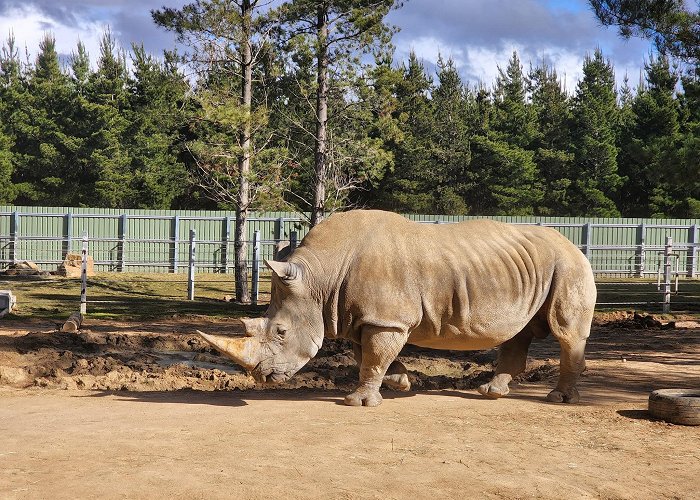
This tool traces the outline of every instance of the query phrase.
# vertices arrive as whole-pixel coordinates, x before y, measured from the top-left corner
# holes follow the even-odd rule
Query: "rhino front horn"
[[[257,366],[260,360],[260,340],[254,337],[247,337],[206,334],[196,329],[196,333],[220,352],[248,371],[250,371]]]

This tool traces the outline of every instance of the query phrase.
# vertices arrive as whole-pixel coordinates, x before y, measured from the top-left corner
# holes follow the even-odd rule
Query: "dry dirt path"
[[[549,388],[540,384],[522,386],[506,399],[489,402],[468,391],[438,391],[386,399],[381,408],[345,408],[340,394],[304,390],[285,393],[240,393],[182,391],[149,393],[101,393],[74,391],[0,390],[0,498],[498,498],[694,498],[700,485],[700,429],[648,421],[644,414],[645,398],[620,404],[551,405],[540,401]]]

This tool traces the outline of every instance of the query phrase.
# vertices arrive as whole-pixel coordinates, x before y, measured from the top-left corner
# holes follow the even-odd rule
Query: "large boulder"
[[[82,271],[82,255],[79,253],[67,253],[63,262],[58,266],[57,275],[73,278],[80,278]],[[91,277],[95,276],[93,256],[87,255],[87,276]]]

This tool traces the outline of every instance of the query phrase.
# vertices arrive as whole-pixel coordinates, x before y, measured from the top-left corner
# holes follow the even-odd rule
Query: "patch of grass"
[[[264,311],[265,305],[255,306],[223,301],[226,295],[235,296],[233,276],[221,274],[199,274],[195,276],[195,301],[187,301],[187,274],[176,274],[100,273],[88,279],[87,296],[89,317],[122,320],[197,315],[204,315],[216,318],[225,318],[258,315]],[[32,317],[58,319],[66,318],[80,307],[81,280],[51,276],[47,277],[5,277],[0,280],[0,288],[10,290],[17,296],[17,307],[11,316],[17,318]],[[265,304],[269,299],[269,278],[261,283],[260,303]]]

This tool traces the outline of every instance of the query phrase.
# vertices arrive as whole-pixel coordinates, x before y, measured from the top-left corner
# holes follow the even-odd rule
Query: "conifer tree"
[[[394,155],[394,169],[385,175],[374,197],[373,206],[401,212],[416,213],[434,213],[437,209],[433,193],[433,187],[427,174],[434,168],[430,135],[434,126],[434,117],[429,96],[432,90],[432,81],[426,73],[424,66],[412,50],[406,63],[402,64],[401,79],[396,82],[395,90],[397,103],[395,114],[400,132],[400,141],[395,141],[392,148]]]
[[[542,203],[537,209],[538,213],[545,215],[565,215],[570,213],[568,189],[572,182],[572,170],[573,156],[569,149],[571,139],[569,131],[570,115],[571,117],[569,99],[558,77],[555,69],[544,63],[531,69],[528,76],[533,111],[536,118],[537,129],[533,141],[534,158],[544,190]]]
[[[445,60],[438,58],[437,85],[433,92],[433,127],[431,132],[432,142],[432,165],[423,174],[427,181],[435,187],[435,212],[450,214],[466,214],[470,211],[468,203],[465,199],[472,176],[470,172],[470,149],[469,132],[466,122],[467,100],[465,87],[452,59]]]
[[[597,49],[592,56],[586,56],[584,60],[582,80],[578,84],[573,103],[572,128],[572,142],[574,158],[573,173],[574,183],[570,185],[569,194],[573,215],[582,216],[613,217],[621,215],[612,199],[624,180],[618,174],[614,126],[616,121],[617,104],[616,99],[614,74],[612,66],[604,57],[601,50]]]

